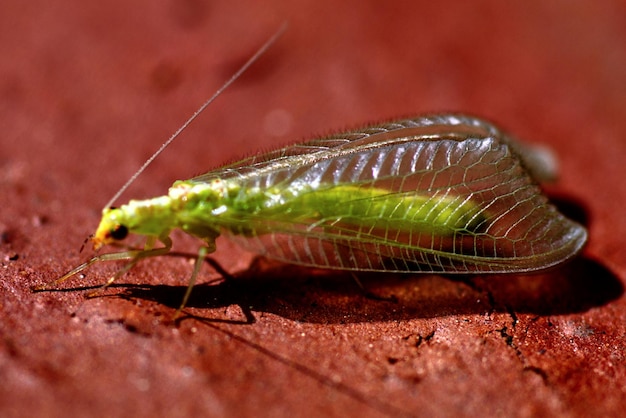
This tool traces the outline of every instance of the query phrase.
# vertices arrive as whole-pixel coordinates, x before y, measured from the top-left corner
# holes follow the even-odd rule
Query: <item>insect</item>
[[[510,138],[492,124],[471,116],[444,114],[394,121],[303,143],[244,159],[192,179],[175,182],[166,195],[146,200],[132,200],[121,207],[104,209],[99,226],[91,239],[96,250],[106,245],[119,243],[132,234],[146,237],[144,247],[95,256],[54,282],[59,283],[95,263],[117,260],[130,260],[104,286],[109,285],[142,259],[168,254],[172,246],[170,232],[179,229],[203,241],[179,313],[187,302],[204,258],[215,250],[217,237],[226,236],[250,250],[271,258],[304,266],[355,271],[471,273],[518,273],[548,268],[569,259],[581,250],[587,237],[585,228],[561,215],[542,193],[537,181],[547,175],[535,152]]]

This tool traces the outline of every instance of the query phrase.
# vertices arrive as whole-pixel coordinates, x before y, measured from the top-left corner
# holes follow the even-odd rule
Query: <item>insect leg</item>
[[[159,240],[165,245],[161,248],[152,248],[154,245],[154,240],[149,240],[143,250],[131,250],[115,253],[111,253],[95,256],[86,262],[76,267],[59,278],[44,284],[32,288],[32,291],[37,292],[48,290],[56,286],[60,283],[64,281],[86,269],[93,264],[100,262],[126,260],[132,260],[128,264],[108,280],[101,288],[101,290],[111,285],[114,281],[133,267],[139,260],[150,257],[162,255],[169,253],[172,245],[172,243],[169,237],[164,237]]]
[[[109,278],[105,284],[95,291],[86,295],[90,298],[93,297],[111,285],[116,280],[131,269],[141,260],[146,258],[164,255],[170,252],[173,243],[169,237],[164,237],[159,239],[164,245],[164,247],[158,248],[153,248],[156,241],[155,237],[149,237],[145,245],[143,250],[133,250],[117,253],[104,254],[99,261],[110,261],[130,259],[131,261]]]
[[[203,262],[209,252],[213,252],[214,248],[212,249],[208,247],[202,246],[199,250],[191,277],[187,288],[185,294],[179,307],[176,311],[173,318],[175,320],[177,319],[187,303]]]

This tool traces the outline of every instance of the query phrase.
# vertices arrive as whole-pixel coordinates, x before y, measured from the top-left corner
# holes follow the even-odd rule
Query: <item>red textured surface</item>
[[[0,5],[0,197],[0,416],[12,416],[456,416],[618,416],[626,409],[625,302],[623,292],[626,269],[625,247],[626,65],[626,8],[621,1],[432,2],[294,1],[237,2],[192,0],[160,2],[4,1]],[[372,291],[397,297],[397,303],[366,299],[347,274],[260,263],[224,242],[214,257],[240,279],[232,283],[207,283],[219,276],[206,267],[189,307],[196,317],[186,319],[176,328],[167,323],[183,292],[191,267],[187,260],[166,257],[141,264],[102,297],[86,300],[84,288],[101,283],[116,265],[99,266],[63,286],[74,291],[31,294],[30,287],[54,279],[86,258],[77,251],[98,222],[100,209],[145,158],[286,19],[290,27],[277,44],[142,176],[123,198],[159,196],[175,179],[186,178],[239,156],[332,131],[399,116],[438,111],[462,111],[489,118],[524,140],[549,145],[561,159],[561,180],[548,191],[570,214],[589,225],[590,241],[582,256],[563,268],[532,276],[495,276],[453,280],[439,276],[364,275],[363,280]],[[193,251],[197,243],[177,235],[178,248]],[[253,324],[241,324],[248,314],[256,318]]]

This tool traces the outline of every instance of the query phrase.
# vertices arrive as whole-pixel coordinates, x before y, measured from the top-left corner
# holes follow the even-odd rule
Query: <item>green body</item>
[[[144,201],[132,201],[120,208],[107,210],[105,216],[113,223],[124,224],[135,233],[157,237],[166,236],[172,229],[177,228],[211,243],[223,230],[235,235],[256,236],[274,232],[269,227],[277,222],[284,224],[299,224],[319,227],[340,225],[365,231],[394,231],[405,232],[418,231],[423,234],[450,235],[457,233],[471,233],[477,230],[484,219],[480,214],[476,205],[457,196],[429,197],[415,194],[395,193],[382,189],[342,185],[336,186],[324,185],[316,189],[295,189],[242,190],[239,186],[218,180],[211,183],[196,183],[192,181],[178,181],[170,190],[170,195]]]

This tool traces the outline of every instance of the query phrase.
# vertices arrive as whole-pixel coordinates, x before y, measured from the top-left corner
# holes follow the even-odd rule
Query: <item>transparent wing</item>
[[[512,141],[491,125],[478,119],[464,116],[446,115],[399,121],[289,147],[264,155],[250,158],[192,180],[202,183],[217,178],[236,183],[242,191],[258,190],[270,197],[258,206],[249,206],[223,226],[224,234],[246,248],[275,259],[307,266],[337,269],[404,272],[411,271],[458,273],[479,272],[522,272],[546,268],[568,259],[580,250],[586,240],[586,229],[561,215],[545,198],[532,175],[533,162],[521,145]],[[454,212],[457,207],[471,207],[466,223],[444,233],[429,226],[425,220],[416,216],[430,206]],[[326,190],[304,201],[289,199],[299,190]],[[364,199],[361,190],[385,190]],[[240,201],[250,195],[242,192]],[[356,188],[335,188],[346,185]]]

